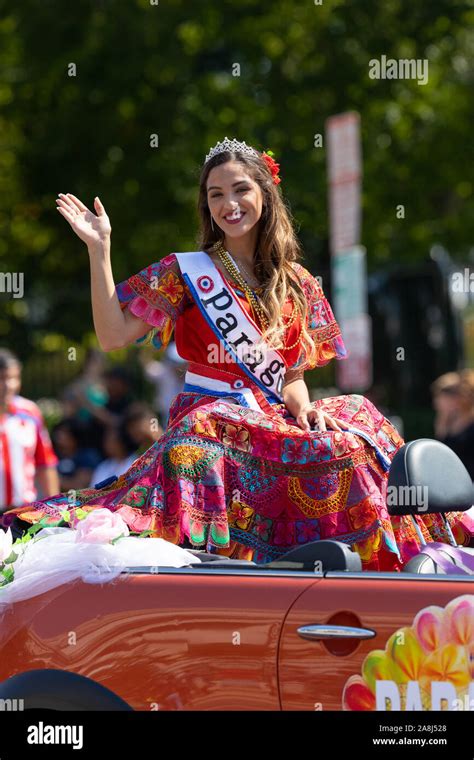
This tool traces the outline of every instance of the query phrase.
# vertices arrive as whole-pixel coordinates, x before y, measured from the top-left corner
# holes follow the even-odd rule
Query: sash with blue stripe
[[[257,342],[263,333],[242,307],[231,286],[226,282],[218,269],[207,254],[203,251],[175,253],[183,277],[201,313],[218,340],[246,374],[262,391],[270,402],[282,402],[282,390],[286,367],[283,357],[278,351],[267,345],[257,346]]]

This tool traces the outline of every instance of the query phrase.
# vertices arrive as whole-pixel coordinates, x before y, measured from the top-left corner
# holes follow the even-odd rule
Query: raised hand
[[[92,213],[79,199],[70,193],[64,194],[60,193],[56,201],[58,210],[69,223],[72,228],[77,235],[89,248],[102,243],[110,237],[111,231],[110,221],[101,202],[97,196],[94,200],[94,206],[96,214]]]

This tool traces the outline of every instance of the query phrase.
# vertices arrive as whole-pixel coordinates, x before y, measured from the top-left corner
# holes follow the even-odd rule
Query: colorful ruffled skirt
[[[166,432],[119,477],[90,488],[60,494],[5,512],[2,523],[6,527],[17,517],[28,523],[58,524],[65,509],[72,513],[78,508],[87,511],[103,506],[120,514],[133,532],[149,531],[156,537],[235,558],[246,558],[262,563],[277,559],[296,546],[320,539],[334,539],[350,545],[361,557],[364,570],[398,570],[421,548],[417,532],[411,517],[390,518],[386,507],[387,467],[403,441],[394,427],[365,396],[352,394],[322,399],[313,404],[361,433],[301,431],[283,404],[274,405],[267,414],[227,400],[185,391],[174,399]],[[440,515],[423,515],[415,518],[427,541],[450,541]],[[474,531],[474,520],[461,513],[450,513],[447,518],[459,544],[468,544]]]

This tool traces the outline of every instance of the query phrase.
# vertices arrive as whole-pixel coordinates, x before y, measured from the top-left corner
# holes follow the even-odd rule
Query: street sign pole
[[[331,264],[335,315],[340,325],[344,342],[349,356],[337,365],[337,382],[340,389],[347,392],[368,390],[372,383],[372,346],[371,321],[368,312],[366,260],[366,251],[360,244],[361,216],[361,181],[362,169],[359,114],[351,111],[328,118],[326,123],[329,194]]]

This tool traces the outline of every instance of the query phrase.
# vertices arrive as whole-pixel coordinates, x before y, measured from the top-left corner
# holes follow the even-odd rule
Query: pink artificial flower
[[[120,536],[129,536],[129,528],[120,515],[105,508],[98,508],[87,515],[87,517],[76,523],[76,541],[90,543],[109,543],[114,539]]]

